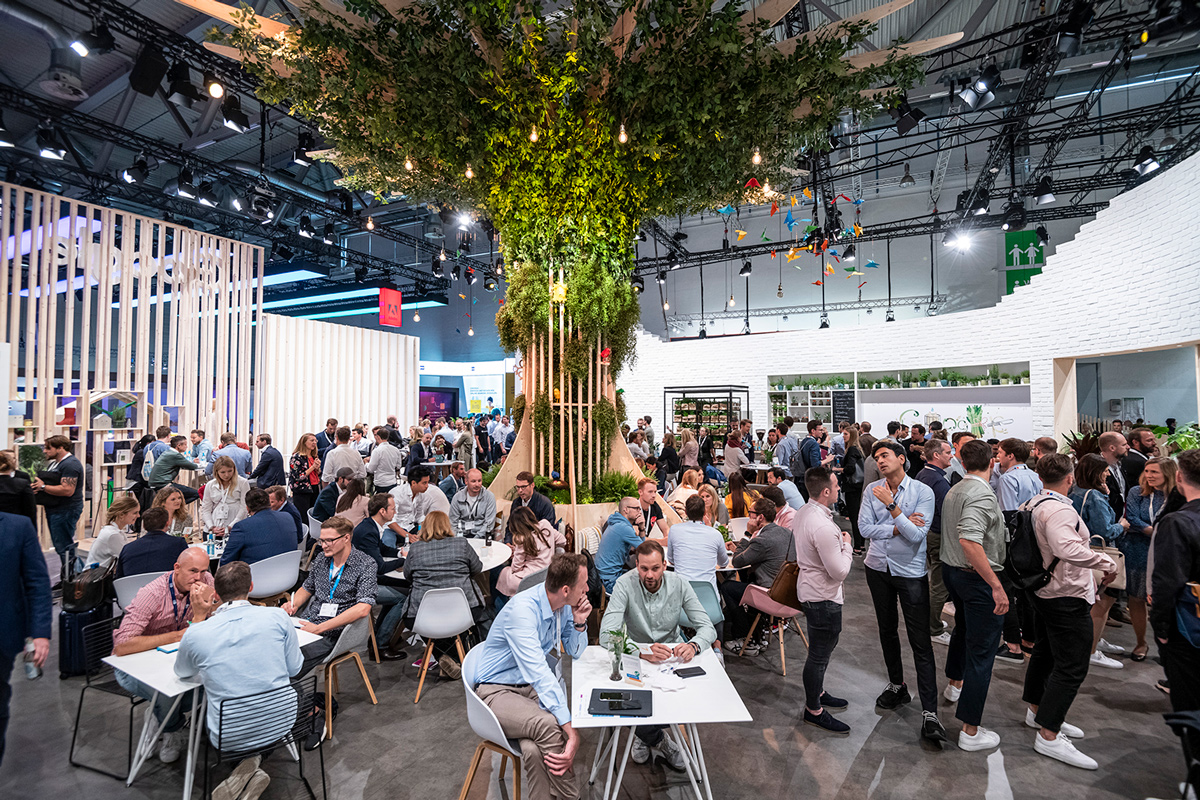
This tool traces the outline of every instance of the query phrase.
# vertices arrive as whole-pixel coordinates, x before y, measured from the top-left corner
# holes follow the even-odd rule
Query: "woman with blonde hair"
[[[453,446],[455,459],[461,461],[468,470],[474,467],[473,450],[473,444],[474,438],[471,424],[466,420],[459,420],[454,424],[458,432],[455,437]]]
[[[1149,649],[1145,638],[1147,623],[1147,590],[1148,558],[1155,525],[1166,507],[1168,498],[1176,487],[1177,466],[1171,458],[1154,457],[1147,460],[1137,485],[1130,488],[1126,499],[1125,514],[1130,529],[1118,541],[1118,547],[1125,556],[1126,588],[1128,595],[1128,607],[1136,639],[1136,645],[1131,654],[1132,660],[1140,662],[1146,659]]]
[[[228,456],[221,456],[213,463],[212,478],[206,485],[200,508],[200,516],[203,529],[219,537],[227,534],[233,525],[247,517],[245,496],[250,487],[248,480],[238,475],[234,461]]]
[[[300,438],[290,458],[288,480],[291,490],[293,502],[306,524],[308,520],[308,513],[314,504],[320,489],[321,462],[318,456],[318,446],[316,434],[304,433]]]
[[[695,436],[690,428],[684,428],[680,434],[679,440],[680,444],[679,449],[679,457],[681,468],[686,470],[688,469],[699,470],[699,447]]]
[[[667,499],[668,503],[685,519],[684,505],[689,497],[697,494],[700,484],[700,472],[696,469],[686,469],[681,477],[679,484]]]
[[[335,508],[335,515],[345,519],[354,527],[367,518],[368,512],[369,497],[366,493],[364,481],[358,477],[350,480],[346,487],[339,496]]]
[[[88,566],[107,569],[114,564],[122,549],[129,540],[130,528],[140,515],[140,507],[137,499],[129,493],[116,498],[106,511],[105,524],[97,535],[88,555]]]
[[[168,485],[159,490],[152,501],[152,508],[162,508],[168,512],[168,522],[162,530],[167,534],[186,538],[193,528],[193,520],[185,509],[185,499],[179,488],[172,485]]]
[[[503,607],[504,603],[518,592],[521,579],[547,568],[557,549],[566,549],[566,539],[561,532],[545,520],[539,520],[528,507],[519,507],[511,513],[507,529],[512,538],[513,555],[511,564],[502,570],[497,581],[497,588],[500,595],[496,599],[497,608]]]
[[[706,525],[714,526],[718,523],[728,524],[729,518],[728,509],[718,496],[715,488],[709,482],[703,482],[698,489],[698,494],[704,499],[705,505],[704,521]]]

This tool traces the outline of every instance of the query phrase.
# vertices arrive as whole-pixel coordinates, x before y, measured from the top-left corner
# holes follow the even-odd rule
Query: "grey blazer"
[[[413,542],[404,564],[404,575],[412,584],[404,617],[415,618],[421,601],[427,590],[458,587],[462,589],[471,607],[476,608],[483,604],[478,588],[472,578],[483,571],[482,562],[467,539],[454,536],[447,538]]]

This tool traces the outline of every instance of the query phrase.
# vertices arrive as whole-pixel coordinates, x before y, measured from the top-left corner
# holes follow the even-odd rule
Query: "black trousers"
[[[10,715],[10,703],[12,693],[10,683],[11,674],[14,663],[14,656],[0,652],[0,764],[2,766],[5,749],[6,732]]]
[[[1159,643],[1159,649],[1165,672],[1171,688],[1170,698],[1173,711],[1178,712],[1200,710],[1200,651],[1190,645],[1177,632],[1172,634],[1166,644]]]
[[[317,640],[301,647],[303,662],[300,672],[295,676],[297,680],[304,677],[313,669],[320,665],[333,650],[336,643],[337,635],[332,637],[324,636]]]
[[[308,526],[308,513],[315,503],[318,492],[300,491],[293,489],[291,498],[293,503],[296,507],[300,514],[305,526]]]
[[[996,652],[999,645],[1005,617],[994,613],[995,605],[990,585],[973,570],[962,569],[945,564],[942,570],[942,576],[950,598],[955,606],[955,625],[951,638],[944,672],[949,680],[964,681],[956,713],[956,718],[969,725],[979,725],[988,694]]]
[[[1034,648],[1027,667],[1022,700],[1037,707],[1036,723],[1057,734],[1088,672],[1092,650],[1093,629],[1089,603],[1082,598],[1068,597],[1044,599],[1031,593],[1027,595],[1036,610]]]
[[[937,689],[936,668],[929,628],[930,591],[927,576],[917,578],[903,577],[866,567],[867,582],[870,590],[877,618],[880,640],[890,683],[898,685],[904,682],[903,667],[900,648],[898,603],[904,618],[905,626],[916,669],[918,691],[923,711],[937,712]]]
[[[741,605],[741,599],[748,584],[741,581],[730,579],[719,584],[720,593],[725,602],[725,630],[729,635],[728,640],[743,640],[748,634],[756,612],[747,609]]]
[[[838,643],[842,626],[842,605],[834,601],[802,602],[806,618],[808,637],[808,650],[803,672],[803,682],[806,698],[806,705],[809,710],[820,708],[823,690],[823,680],[832,654]]]
[[[848,516],[852,527],[852,541],[855,549],[865,549],[866,541],[861,535],[858,525],[858,518],[861,507],[863,491],[863,484],[852,485],[848,484],[843,487]]]

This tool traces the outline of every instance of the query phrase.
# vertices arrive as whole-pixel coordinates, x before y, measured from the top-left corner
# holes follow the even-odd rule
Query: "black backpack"
[[[1034,527],[1033,510],[1041,503],[1054,498],[1046,497],[1035,503],[1027,503],[1021,506],[1007,522],[1007,551],[1005,563],[1005,573],[1016,587],[1023,590],[1035,591],[1048,585],[1060,560],[1055,556],[1048,566],[1044,564],[1043,555],[1036,538]]]
[[[604,587],[595,564],[594,557],[588,550],[584,549],[582,553],[586,559],[587,565],[588,586],[587,595],[589,603],[595,608],[599,609],[604,593]]]

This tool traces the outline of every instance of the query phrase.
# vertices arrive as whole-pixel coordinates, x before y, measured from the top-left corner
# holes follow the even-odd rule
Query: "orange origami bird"
[[[747,234],[747,232],[743,230],[739,230],[735,229],[735,233],[737,234],[737,241],[741,241]]]
[[[822,281],[818,280],[819,281],[813,281],[812,284],[816,286],[821,286],[823,285]]]

